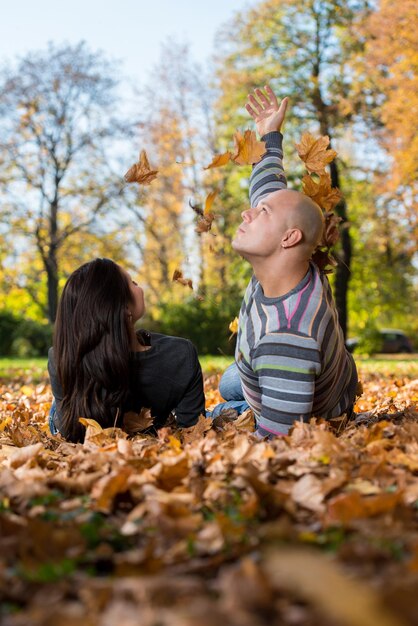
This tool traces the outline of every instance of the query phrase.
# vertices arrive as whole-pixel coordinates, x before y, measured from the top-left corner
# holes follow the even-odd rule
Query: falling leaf
[[[237,334],[239,326],[239,321],[238,317],[235,317],[234,320],[231,321],[229,325],[229,330],[231,331],[232,335]]]
[[[310,173],[325,174],[325,166],[329,164],[337,155],[336,151],[331,149],[327,149],[329,145],[329,136],[322,136],[316,139],[309,133],[303,133],[300,144],[295,144],[300,157],[305,163],[306,168]]]
[[[195,230],[199,234],[210,231],[213,221],[215,216],[210,212],[212,205],[219,191],[216,190],[209,193],[205,201],[205,206],[203,210],[200,205],[195,205],[189,201],[189,205],[194,211],[197,215],[197,225]]]
[[[159,170],[152,170],[147,157],[145,150],[142,150],[139,156],[139,161],[132,166],[124,176],[126,182],[131,183],[135,182],[141,184],[145,185],[149,185],[157,176]]]
[[[331,211],[338,203],[341,199],[342,195],[339,189],[331,187],[331,179],[329,173],[320,174],[319,182],[316,182],[310,175],[306,175],[302,178],[303,188],[303,192],[319,205],[324,211]]]
[[[238,131],[234,134],[235,152],[231,157],[234,162],[239,165],[252,165],[259,162],[264,154],[266,153],[266,146],[265,142],[259,141],[257,140],[255,131],[246,130],[243,135]]]
[[[322,239],[319,245],[329,248],[335,245],[339,239],[340,235],[339,225],[342,220],[342,218],[334,214],[329,212],[324,214],[325,221]]]
[[[337,262],[333,256],[329,251],[325,250],[317,249],[312,256],[312,260],[321,271],[325,274],[332,272],[332,268],[337,266]]]
[[[228,151],[222,154],[216,155],[215,155],[212,161],[209,165],[204,168],[205,170],[208,169],[220,167],[225,166],[231,159],[232,154]]]
[[[184,278],[182,271],[176,269],[173,274],[172,280],[173,282],[177,282],[185,286],[187,286],[192,290],[193,290],[193,286],[192,281],[193,280]]]

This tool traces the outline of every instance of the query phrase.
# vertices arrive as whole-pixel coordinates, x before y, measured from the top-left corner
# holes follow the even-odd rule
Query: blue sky
[[[17,55],[23,55],[31,50],[44,48],[48,41],[74,43],[85,39],[93,50],[103,50],[108,56],[121,61],[125,75],[141,82],[146,80],[149,70],[159,57],[161,43],[169,37],[190,43],[193,59],[203,63],[213,52],[214,37],[219,28],[237,12],[254,3],[249,0],[211,0],[203,2],[198,0],[69,0],[16,0],[7,3],[3,0],[0,24],[0,61],[11,60]]]

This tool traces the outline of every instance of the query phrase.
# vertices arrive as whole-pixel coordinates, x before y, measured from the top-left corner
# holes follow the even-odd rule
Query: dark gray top
[[[205,413],[205,403],[202,372],[195,347],[189,340],[145,331],[139,331],[145,344],[151,346],[147,351],[130,353],[130,398],[124,411],[140,411],[142,407],[150,408],[156,428],[163,426],[172,411],[175,415],[178,425],[182,427],[188,427],[196,423],[200,414]],[[56,372],[53,350],[51,347],[48,354],[48,367],[53,395],[57,403],[56,426],[59,431],[60,421],[60,406],[63,396],[63,391]]]

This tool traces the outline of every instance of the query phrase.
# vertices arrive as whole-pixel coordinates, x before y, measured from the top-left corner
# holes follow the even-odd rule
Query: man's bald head
[[[288,189],[284,189],[269,194],[268,199],[269,204],[275,209],[280,210],[282,217],[285,221],[286,227],[290,229],[295,228],[299,229],[303,235],[302,243],[312,252],[316,248],[320,241],[323,233],[324,223],[324,218],[323,213],[319,206],[310,198],[306,195],[297,191]]]

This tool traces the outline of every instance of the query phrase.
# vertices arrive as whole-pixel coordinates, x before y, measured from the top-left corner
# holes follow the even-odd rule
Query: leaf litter
[[[310,626],[413,625],[417,614],[418,554],[418,381],[410,376],[383,378],[373,374],[363,375],[364,391],[355,408],[366,413],[354,423],[336,419],[331,425],[319,420],[296,424],[288,436],[271,441],[255,439],[251,410],[236,419],[227,413],[215,420],[201,416],[194,427],[180,431],[173,422],[158,431],[158,437],[146,433],[153,421],[148,411],[124,416],[127,433],[117,428],[104,429],[89,419],[85,444],[72,444],[48,433],[47,417],[51,399],[49,385],[14,382],[1,387],[0,414],[0,569],[1,623],[7,626],[89,624],[209,626],[221,623],[234,625],[295,624]],[[217,374],[205,380],[207,401],[211,406],[220,401]]]

